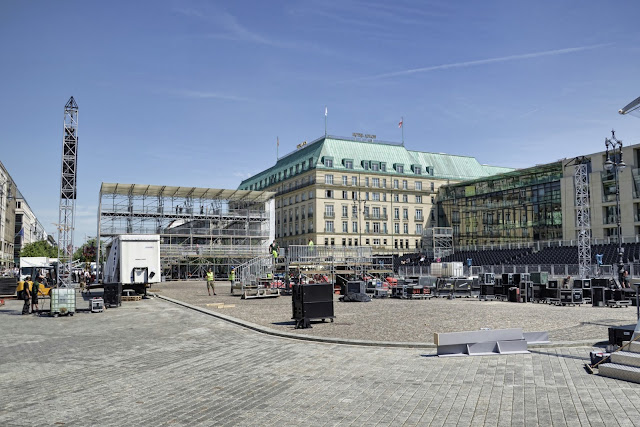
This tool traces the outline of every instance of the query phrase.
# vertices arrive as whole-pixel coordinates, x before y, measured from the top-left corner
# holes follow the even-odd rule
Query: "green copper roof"
[[[279,179],[283,180],[285,168],[290,173],[298,164],[298,173],[309,170],[309,159],[313,158],[311,168],[325,169],[349,172],[361,172],[366,171],[381,174],[398,175],[395,165],[403,165],[404,169],[403,175],[410,177],[436,178],[456,180],[464,180],[473,179],[510,171],[514,169],[492,166],[482,165],[473,157],[424,152],[409,150],[401,144],[365,141],[330,136],[326,138],[321,138],[288,155],[278,159],[276,165],[245,180],[240,184],[239,189],[248,189],[253,185],[255,189],[265,188]],[[365,169],[363,162],[385,163],[386,171]],[[353,161],[353,169],[346,169],[344,159]],[[421,175],[414,174],[413,165],[421,166]],[[334,161],[331,167],[326,166],[325,159],[330,158]]]

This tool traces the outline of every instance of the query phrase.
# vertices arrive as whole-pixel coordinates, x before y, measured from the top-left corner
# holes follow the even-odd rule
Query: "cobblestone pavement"
[[[159,294],[280,331],[314,336],[361,340],[397,342],[433,343],[433,332],[450,332],[476,330],[485,327],[496,329],[507,328],[522,328],[526,331],[548,331],[551,341],[559,342],[588,340],[592,343],[608,340],[608,326],[636,323],[636,307],[622,308],[612,308],[584,306],[560,307],[543,304],[519,304],[504,302],[483,302],[473,298],[463,298],[452,300],[441,298],[426,300],[375,299],[366,303],[341,303],[335,294],[334,310],[336,315],[335,322],[310,329],[296,330],[292,317],[291,297],[285,296],[274,298],[244,300],[230,294],[229,282],[217,283],[217,296],[207,296],[205,282],[166,282],[153,287]],[[220,308],[206,305],[220,302],[236,307]]]
[[[21,302],[9,300],[0,310],[2,341],[0,349],[0,426],[62,425],[71,426],[102,425],[189,425],[302,425],[353,426],[386,425],[587,426],[640,426],[640,385],[589,375],[582,369],[590,348],[537,349],[526,355],[439,358],[424,350],[340,345],[299,341],[261,334],[195,311],[157,299],[124,303],[122,307],[95,314],[79,313],[72,317],[51,318],[19,315]]]

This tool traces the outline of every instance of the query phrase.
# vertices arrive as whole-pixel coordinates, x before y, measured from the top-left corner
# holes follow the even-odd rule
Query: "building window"
[[[421,167],[416,166],[414,169],[414,173],[420,175],[421,173]]]
[[[382,181],[383,188],[387,188],[387,182],[386,178],[383,178]]]
[[[373,245],[376,246],[380,246],[380,239],[373,239]]]
[[[348,192],[346,191],[342,191],[342,198],[346,200],[347,198],[348,200]]]
[[[403,180],[402,183],[402,189],[407,190],[408,188],[408,184],[407,180]]]
[[[369,192],[365,192],[364,195],[365,193],[365,200],[369,200]]]
[[[372,178],[372,187],[379,188],[380,186],[380,179],[378,178]]]
[[[434,191],[434,183],[432,182],[430,182],[430,190],[433,191]]]
[[[326,161],[324,162],[326,167],[331,168],[333,167],[333,160],[328,158],[324,160]]]
[[[416,220],[422,221],[421,220],[423,219],[422,212],[423,214],[422,209],[416,209]]]
[[[335,213],[334,212],[334,206],[332,205],[325,205],[325,217],[329,217],[330,218],[334,217]]]
[[[332,221],[326,221],[325,224],[325,231],[328,232],[334,232],[334,222]]]
[[[379,164],[375,162],[374,161],[371,165],[371,169],[374,171],[378,171],[379,169]]]
[[[383,233],[386,234],[388,233],[387,223],[383,223]],[[386,242],[385,243],[386,245]]]
[[[352,192],[352,200],[357,200],[357,192]]]
[[[435,200],[433,196],[431,196],[431,204],[434,204],[435,202]]]
[[[405,208],[403,210],[403,218],[404,220],[408,220],[408,210],[409,209]]]
[[[422,196],[420,195],[416,195],[415,198],[416,203],[422,203]]]
[[[358,224],[355,220],[353,223],[352,221],[352,231],[355,233],[359,232],[358,231]]]
[[[378,193],[374,192],[373,194],[372,192],[372,200],[375,201],[379,201],[380,199],[380,193]]]
[[[404,173],[404,169],[403,165],[397,165],[396,170],[399,173]]]
[[[382,200],[386,202],[387,200],[387,195],[386,193],[382,193]]]
[[[308,196],[309,199],[312,199],[313,197],[313,191],[309,191]]]
[[[423,231],[423,225],[421,224],[417,224],[416,227],[416,234],[420,234],[421,235]]]
[[[373,222],[373,232],[376,233],[380,233],[380,223],[378,222]]]
[[[342,217],[348,217],[348,206],[346,205],[342,205]]]
[[[422,190],[422,182],[420,181],[416,181],[415,184],[415,190]]]
[[[325,238],[324,241],[324,245],[327,246],[328,246],[329,241],[328,238]]]
[[[365,177],[365,187],[369,187],[369,178],[367,177]]]
[[[342,176],[342,185],[347,186],[348,184],[348,176]]]
[[[394,189],[398,189],[399,187],[399,181],[396,179],[394,179],[393,182],[393,187]]]
[[[403,224],[403,228],[404,234],[408,234],[409,232],[409,225],[407,224]]]
[[[325,193],[325,197],[328,198],[333,198],[333,191],[331,190],[326,190]]]
[[[352,179],[352,184],[353,186],[357,186],[358,184],[358,180],[356,176],[353,176]]]
[[[347,221],[343,221],[342,224],[342,231],[345,233],[349,232],[348,231],[348,223]]]
[[[365,222],[365,232],[368,233],[370,232],[370,224],[369,222]]]
[[[398,219],[400,219],[399,214],[399,208],[394,208],[394,219],[400,220]]]
[[[325,184],[333,184],[333,175],[328,175],[330,174],[326,175],[325,176]]]
[[[386,162],[385,164],[384,162],[380,164],[380,167],[381,171],[386,172]]]
[[[357,217],[358,212],[358,208],[355,204],[352,208],[352,215],[353,217]]]
[[[407,194],[403,194],[403,195],[402,199],[404,203],[408,203],[408,196]]]
[[[398,194],[394,194],[394,198],[393,196],[394,202],[399,202],[399,196]]]
[[[345,168],[348,169],[353,169],[353,161],[349,160],[345,160]]]
[[[400,224],[398,223],[394,223],[394,232],[395,234],[399,234],[400,230]]]
[[[378,207],[373,207],[372,210],[372,214],[373,218],[380,218],[380,208]]]

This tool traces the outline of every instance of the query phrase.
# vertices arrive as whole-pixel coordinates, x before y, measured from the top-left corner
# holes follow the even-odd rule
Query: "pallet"
[[[241,297],[243,299],[265,298],[276,297],[280,297],[280,289],[278,288],[272,289],[274,288],[259,288],[257,289],[251,289],[253,290],[246,289]]]
[[[143,298],[142,297],[141,295],[137,295],[127,296],[124,295],[120,297],[122,302],[129,301],[139,301]]]

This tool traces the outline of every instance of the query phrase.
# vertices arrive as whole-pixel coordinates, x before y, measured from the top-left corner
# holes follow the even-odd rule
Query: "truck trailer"
[[[103,283],[104,287],[116,285],[122,289],[133,289],[137,294],[146,295],[146,291],[152,283],[159,283],[161,279],[160,252],[160,235],[139,235],[127,234],[118,236],[113,240],[105,266]]]

